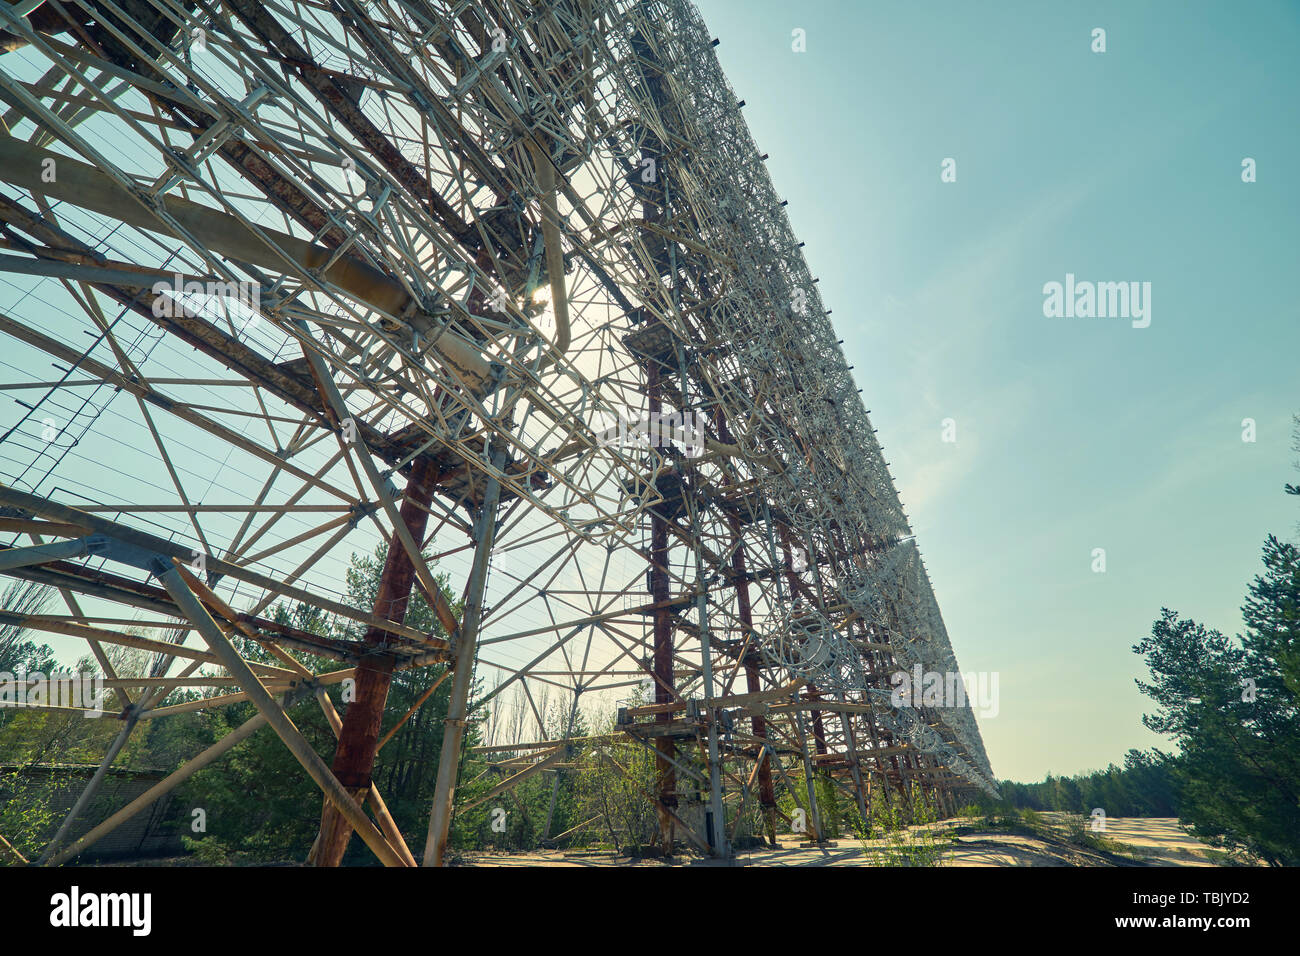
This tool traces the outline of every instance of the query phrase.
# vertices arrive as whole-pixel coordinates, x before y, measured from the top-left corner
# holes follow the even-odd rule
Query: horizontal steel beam
[[[256,231],[238,216],[170,194],[155,198],[157,213],[146,205],[146,196],[129,193],[111,176],[92,165],[27,143],[0,131],[0,179],[25,189],[104,215],[133,227],[181,239],[191,236],[210,252],[220,253],[278,274],[292,272],[309,277],[318,276],[363,303],[394,318],[405,317],[450,370],[479,394],[487,392],[492,380],[489,365],[476,345],[446,327],[446,322],[424,312],[398,281],[353,256],[337,256],[333,250],[276,230],[260,228]],[[55,181],[45,182],[44,170],[57,169]]]
[[[91,536],[66,541],[0,551],[0,573],[34,565],[41,565],[64,559],[82,557],[107,550],[108,540],[101,536]]]

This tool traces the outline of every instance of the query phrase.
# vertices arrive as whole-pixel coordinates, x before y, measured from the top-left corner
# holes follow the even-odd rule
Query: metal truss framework
[[[0,330],[9,403],[0,440],[0,571],[59,589],[67,615],[0,613],[1,622],[86,640],[121,705],[122,733],[43,860],[61,863],[268,723],[326,795],[314,862],[337,865],[354,829],[385,864],[416,864],[370,778],[393,672],[450,663],[451,704],[423,863],[443,862],[475,673],[490,679],[486,704],[510,688],[560,687],[578,699],[615,699],[650,679],[655,703],[625,707],[600,753],[619,767],[618,746],[655,750],[660,838],[725,855],[742,807],[759,804],[772,832],[779,788],[789,788],[821,836],[813,778],[827,777],[868,813],[869,802],[913,781],[942,806],[994,781],[970,707],[894,707],[888,676],[901,668],[956,673],[952,649],[896,490],[807,265],[697,12],[686,0],[30,0],[0,7]],[[82,838],[64,846],[69,829],[138,722],[233,701],[250,700],[258,715]],[[493,794],[536,772],[565,772],[566,739],[486,745],[508,777]],[[341,599],[340,555],[390,544],[375,608],[361,613]],[[340,739],[332,765],[310,748],[283,711],[285,697],[315,695]],[[119,644],[158,654],[150,679],[117,679],[106,649]],[[413,589],[428,597],[449,640],[403,623]],[[283,601],[319,609],[330,636],[289,626],[272,612]],[[459,618],[443,596],[429,553],[465,584]],[[620,441],[619,421],[669,422],[662,440]],[[339,717],[324,688],[350,677],[358,695]],[[268,649],[276,666],[241,659],[234,634]],[[211,686],[217,696],[168,706],[174,689]],[[705,794],[703,828],[681,808],[688,793]],[[313,673],[301,654],[338,661],[337,669]],[[141,625],[174,632],[170,643],[138,635]]]

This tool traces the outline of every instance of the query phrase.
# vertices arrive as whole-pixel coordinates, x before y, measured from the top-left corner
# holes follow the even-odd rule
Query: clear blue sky
[[[1300,510],[1280,488],[1297,477],[1290,416],[1300,411],[1300,326],[1295,289],[1300,232],[1300,3],[780,2],[773,0],[697,0],[744,110],[841,334],[916,531],[962,669],[1000,672],[1001,714],[980,724],[996,775],[1021,780],[1098,768],[1160,740],[1140,726],[1146,702],[1132,683],[1144,670],[1131,649],[1166,605],[1232,634],[1240,630],[1240,605],[1268,532],[1294,537]],[[1069,273],[1086,280],[1151,282],[1153,322],[1143,330],[1119,319],[1043,317],[1043,285]],[[956,419],[957,444],[941,443],[941,420]],[[1092,573],[1092,548],[1106,548],[1107,573]],[[956,159],[957,182],[940,182],[940,163]],[[1245,156],[1257,163],[1257,183],[1240,181]],[[1257,442],[1242,442],[1242,418],[1257,421]],[[1095,27],[1106,29],[1106,53],[1091,52]],[[806,30],[806,53],[790,49],[794,28]]]

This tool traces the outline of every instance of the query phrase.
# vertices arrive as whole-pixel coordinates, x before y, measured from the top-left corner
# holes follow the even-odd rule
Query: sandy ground
[[[1176,818],[1113,818],[1107,820],[1104,836],[1132,848],[1135,856],[1160,865],[1195,866],[1211,866],[1216,864],[1206,856],[1207,846],[1183,830]]]
[[[1226,858],[1187,834],[1174,818],[1109,818],[1106,823],[1104,850],[1081,847],[1068,840],[1064,814],[1041,814],[1049,828],[1040,833],[999,831],[977,827],[954,820],[932,825],[939,839],[927,841],[915,827],[909,840],[915,844],[936,843],[942,846],[939,865],[965,867],[1038,866],[1072,867],[1083,866],[1215,866]],[[864,844],[850,837],[816,847],[793,835],[782,835],[776,848],[763,847],[740,852],[733,861],[716,861],[691,853],[669,861],[618,856],[608,851],[570,851],[554,850],[525,853],[476,852],[454,859],[453,865],[488,867],[561,867],[772,866],[776,867],[877,866],[898,858],[896,845],[883,839]],[[102,866],[200,866],[194,856],[91,864]],[[302,862],[286,861],[279,866],[303,866]]]
[[[1187,834],[1174,818],[1109,818],[1102,836],[1113,843],[1114,852],[1079,848],[1062,836],[1009,833],[963,826],[943,852],[941,866],[1215,866],[1207,854],[1208,847]],[[763,848],[741,852],[736,860],[725,862],[686,856],[670,862],[654,859],[632,859],[607,852],[545,851],[521,854],[474,853],[459,861],[462,865],[520,867],[549,866],[571,867],[686,866],[878,866],[882,854],[890,853],[887,842],[874,840],[865,848],[874,851],[874,860],[857,839],[842,839],[826,846],[810,846],[795,836],[779,836],[780,848]],[[1060,824],[1059,815],[1043,814],[1048,823]],[[952,822],[938,825],[942,832],[952,833]]]

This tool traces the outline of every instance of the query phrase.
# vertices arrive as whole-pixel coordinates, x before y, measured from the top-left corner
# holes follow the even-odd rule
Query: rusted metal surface
[[[356,667],[355,700],[345,711],[332,768],[339,781],[356,795],[369,790],[393,668],[392,660],[382,655],[376,658],[363,658]],[[416,575],[411,558],[394,538],[390,542],[372,610],[378,616],[401,623],[405,620]],[[433,488],[429,478],[436,467],[426,459],[420,458],[415,461],[408,483],[406,498],[400,509],[401,518],[410,534],[418,541],[423,542]],[[314,861],[317,866],[338,866],[342,859],[354,829],[334,803],[325,801]],[[375,647],[385,642],[389,634],[379,627],[370,627],[362,638],[368,646]]]

